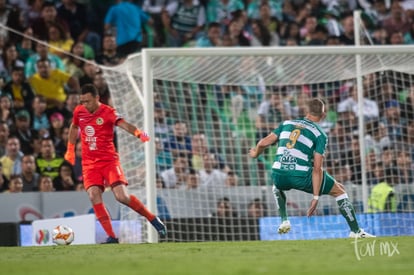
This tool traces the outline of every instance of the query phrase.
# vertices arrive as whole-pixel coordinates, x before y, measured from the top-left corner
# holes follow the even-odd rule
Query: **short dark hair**
[[[81,89],[81,95],[85,95],[85,94],[89,93],[93,96],[95,97],[96,96],[99,94],[97,88],[92,84],[88,83],[88,84],[83,85]]]

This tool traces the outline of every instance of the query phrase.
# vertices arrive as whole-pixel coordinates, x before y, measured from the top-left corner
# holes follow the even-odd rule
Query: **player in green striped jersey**
[[[279,227],[278,232],[282,234],[289,232],[291,226],[287,216],[286,205],[286,195],[284,191],[295,189],[313,194],[313,198],[307,213],[308,218],[315,213],[318,204],[319,196],[326,194],[333,196],[336,200],[340,211],[346,220],[351,230],[350,237],[359,238],[376,237],[367,233],[359,227],[356,217],[354,209],[342,184],[338,182],[322,168],[323,160],[328,140],[327,136],[317,123],[324,119],[326,112],[325,102],[319,98],[314,98],[309,101],[307,114],[304,119],[287,120],[282,123],[272,132],[266,137],[260,140],[257,144],[255,148],[250,149],[249,156],[256,159],[266,148],[274,144],[277,144],[277,150],[272,168],[273,191],[282,221],[282,223]]]

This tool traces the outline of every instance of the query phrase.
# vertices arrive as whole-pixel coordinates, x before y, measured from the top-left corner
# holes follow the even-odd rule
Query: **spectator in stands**
[[[8,190],[8,186],[9,182],[7,178],[4,176],[2,167],[2,163],[0,161],[0,193],[4,192],[4,191]]]
[[[395,167],[396,163],[396,152],[394,148],[390,146],[391,147],[384,147],[383,150],[381,157],[381,161],[383,165],[383,168],[386,169],[390,167]]]
[[[262,138],[268,135],[273,129],[277,127],[279,123],[286,119],[290,118],[290,104],[284,101],[282,93],[280,91],[274,92],[269,92],[267,99],[261,103],[257,111],[257,114],[255,122],[256,132],[256,140],[260,140]]]
[[[398,171],[398,176],[399,182],[397,183],[404,184],[413,184],[414,182],[413,162],[411,158],[410,151],[406,148],[403,147],[398,150],[396,154],[396,167]],[[411,147],[413,146],[412,144]]]
[[[386,30],[382,27],[376,27],[372,33],[372,35],[371,33],[372,39],[375,45],[387,45],[389,40],[389,36]]]
[[[22,33],[25,35],[17,42],[16,47],[18,53],[19,59],[26,63],[29,57],[35,53],[33,45],[34,43],[32,39],[31,38],[33,35],[33,29],[29,26],[24,29]]]
[[[38,183],[39,183],[40,176],[36,171],[36,167],[35,158],[33,155],[27,154],[22,157],[22,169],[21,176],[23,184],[23,192],[34,191],[38,191],[39,189]]]
[[[164,27],[162,23],[162,13],[166,6],[171,2],[176,2],[179,0],[145,0],[142,7],[143,11],[147,13],[151,16],[155,33],[155,41],[154,45],[157,47],[161,47],[165,45],[165,38]]]
[[[174,156],[177,154],[183,153],[187,155],[188,160],[191,160],[192,147],[191,146],[191,138],[188,134],[187,124],[183,121],[178,120],[174,123],[173,128],[173,133],[167,140],[164,144],[164,150],[170,151],[173,155]]]
[[[216,22],[211,22],[213,23],[209,23],[207,30],[207,34],[202,36],[197,39],[195,47],[211,47],[222,46],[221,33],[221,28],[220,24]]]
[[[306,45],[313,46],[321,46],[326,45],[326,41],[328,37],[328,32],[324,26],[320,24],[319,23],[316,27],[314,32],[310,35],[310,39],[307,43]]]
[[[42,192],[53,192],[55,191],[53,187],[53,183],[52,178],[48,175],[41,175],[39,179],[39,191]]]
[[[154,131],[155,137],[159,138],[161,142],[165,142],[168,141],[169,136],[172,130],[170,124],[169,126],[168,120],[165,109],[161,102],[155,102],[154,105]]]
[[[414,120],[411,120],[408,124],[407,122],[407,127],[406,134],[407,132],[406,138],[406,142],[410,149],[409,150],[410,155],[411,159],[411,161],[414,165]],[[0,128],[0,134],[1,132],[1,127]],[[414,166],[413,169],[414,171]],[[1,126],[1,123],[0,125]]]
[[[221,169],[214,168],[218,166],[217,165],[216,159],[214,154],[210,153],[208,153],[203,155],[203,168],[199,170],[200,178],[202,187],[203,186],[211,187],[218,186],[225,186],[225,182],[226,180],[227,174],[220,170]]]
[[[4,156],[6,152],[7,142],[8,138],[10,133],[8,124],[5,122],[0,120],[0,157]]]
[[[165,185],[165,188],[180,188],[180,186],[185,186],[185,182],[187,173],[189,169],[188,160],[187,155],[183,153],[175,155],[175,157],[173,163],[173,167],[167,170],[163,171],[162,171],[160,175]]]
[[[394,104],[398,97],[397,92],[394,88],[394,84],[392,80],[390,79],[386,79],[382,81],[380,87],[378,91],[378,98],[376,99],[378,103],[380,111],[380,114],[384,115],[388,106]]]
[[[64,126],[63,124],[61,132],[61,137],[57,142],[55,146],[56,152],[58,155],[62,155],[66,152],[67,148],[68,136],[69,132],[70,124],[64,122]]]
[[[70,35],[75,42],[85,42],[88,46],[91,46],[94,52],[99,52],[101,45],[101,38],[98,33],[93,31],[91,25],[91,17],[88,11],[86,6],[78,1],[72,0],[62,0],[60,5],[57,9],[58,17],[61,18],[67,22],[70,31]]]
[[[260,19],[260,21],[263,25],[268,31],[268,32],[272,34],[276,34],[278,39],[279,41],[279,39],[278,35],[281,23],[279,20],[282,16],[281,11],[281,7],[277,7],[273,4],[279,5],[273,1],[272,2],[266,1],[261,1],[260,6],[258,9],[254,9],[254,11],[259,16],[255,16],[249,15],[249,10],[248,11],[248,17],[251,18]],[[255,2],[259,2],[260,1],[252,1],[251,3]],[[249,9],[250,9],[251,8],[249,4]]]
[[[301,45],[300,29],[300,25],[297,23],[293,21],[285,24],[284,25],[280,30],[281,36],[281,40],[280,44],[285,46],[289,46],[296,45],[296,46]]]
[[[247,209],[247,214],[249,218],[259,219],[259,218],[267,216],[267,208],[265,204],[258,198],[256,198],[248,204]]]
[[[23,154],[20,150],[20,142],[18,138],[14,136],[9,136],[7,141],[6,150],[6,154],[0,158],[1,165],[4,177],[5,176],[9,180],[11,175],[16,175],[21,174],[21,165]]]
[[[98,67],[97,66],[93,60],[88,61],[90,62],[84,62],[82,66],[82,68],[83,76],[79,78],[79,85],[82,86],[86,84],[93,84],[94,79],[98,71]]]
[[[342,109],[339,111],[338,109],[338,116],[337,121],[341,121],[342,126],[343,126],[346,133],[348,133],[357,134],[358,128],[358,121],[357,117],[352,109]]]
[[[166,188],[165,185],[165,184],[162,178],[159,173],[156,173],[156,187],[157,189],[161,189]]]
[[[50,135],[54,143],[56,149],[58,145],[62,142],[63,138],[63,132],[65,124],[64,123],[64,118],[62,114],[58,112],[55,112],[49,117],[51,126],[50,131]],[[66,152],[66,148],[64,148],[64,151],[56,152],[61,155],[65,153]]]
[[[31,128],[31,118],[29,112],[23,109],[19,111],[18,111],[15,116],[15,127],[12,132],[12,135],[16,136],[19,139],[20,143],[21,151],[25,154],[32,154],[33,152],[32,143],[32,139],[36,133],[36,131]]]
[[[316,16],[314,15],[310,15],[305,18],[305,22],[303,26],[302,28],[301,26],[300,32],[301,42],[302,40],[304,44],[308,44],[309,42],[312,38],[312,36],[316,29],[318,20]]]
[[[15,110],[25,109],[30,112],[32,111],[32,102],[34,98],[34,93],[24,74],[24,66],[14,66],[11,71],[11,81],[7,82],[4,88],[3,87],[3,92],[9,94],[13,101],[13,105]]]
[[[64,63],[63,63],[62,59],[57,56],[53,54],[49,53],[46,41],[42,41],[37,43],[36,44],[36,53],[30,56],[27,60],[25,64],[25,77],[29,79],[29,78],[37,72],[38,68],[37,69],[37,64],[39,60],[48,60],[50,65],[51,69],[58,69],[62,71],[65,71]]]
[[[381,159],[380,159],[376,161],[375,166],[373,178],[369,179],[368,180],[368,184],[372,185],[372,186],[377,184],[382,181],[383,181],[384,177],[384,169],[385,171],[384,165]]]
[[[391,8],[391,13],[390,17],[387,18],[382,21],[382,26],[384,27],[390,37],[393,33],[400,32],[405,33],[409,31],[410,29],[411,21],[410,23],[410,18],[407,18],[401,5],[398,1],[393,1]]]
[[[115,35],[113,31],[109,30],[105,32],[102,43],[102,48],[100,53],[96,56],[95,60],[98,64],[108,66],[115,66],[121,63],[123,59],[123,58],[117,51],[117,46],[116,39]]]
[[[72,91],[80,91],[79,81],[74,77],[58,69],[52,69],[49,60],[45,59],[41,59],[37,61],[38,74],[37,72],[29,79],[30,84],[38,95],[42,95],[46,98],[47,104],[47,109],[57,108],[62,109],[64,105],[66,98],[65,85]]]
[[[260,20],[253,20],[251,24],[252,32],[251,40],[250,42],[251,46],[255,46],[259,47],[264,46],[278,46],[279,44],[279,38],[277,34],[273,32],[274,33],[270,32]]]
[[[49,137],[43,137],[41,144],[41,154],[36,159],[37,172],[42,175],[45,174],[51,176],[52,179],[55,179],[59,174],[59,168],[64,160],[61,156],[57,156],[55,152],[55,148],[53,142],[53,140]]]
[[[24,63],[23,61],[19,59],[15,44],[11,42],[8,42],[3,46],[0,61],[0,78],[6,83],[10,81],[11,80],[12,70],[15,67],[24,67]]]
[[[64,59],[63,60],[65,67],[65,72],[75,77],[80,78],[83,76],[83,71],[82,69],[84,62],[85,59],[91,59],[93,58],[93,54],[87,53],[87,49],[86,45],[82,42],[75,42],[72,46],[70,50],[71,55],[65,55]]]
[[[335,123],[335,125],[331,130],[329,133],[328,153],[327,158],[329,160],[335,160],[340,159],[340,157],[347,154],[350,150],[349,146],[348,146],[351,142],[352,138],[348,135],[345,133],[347,133],[345,129],[343,121],[339,120]]]
[[[414,86],[411,86],[405,97],[400,104],[401,116],[407,123],[414,119]]]
[[[32,104],[33,114],[33,121],[32,126],[34,130],[39,131],[43,130],[49,133],[50,128],[50,124],[46,111],[47,105],[46,98],[42,95],[36,95],[34,99]]]
[[[57,10],[54,3],[50,1],[44,1],[42,5],[41,14],[39,18],[35,19],[31,26],[33,30],[34,36],[43,40],[47,40],[49,38],[48,33],[48,27],[52,24],[56,24],[60,25],[64,32],[66,38],[70,38],[70,33],[69,29],[68,24],[63,18],[57,16]]]
[[[214,217],[221,218],[233,218],[238,216],[237,212],[235,211],[229,198],[227,197],[223,197],[217,201],[216,208],[216,212],[214,213],[213,214]]]
[[[112,28],[116,28],[116,41],[118,54],[123,58],[130,54],[138,52],[141,50],[143,37],[142,28],[144,24],[152,24],[152,19],[137,5],[136,5],[129,0],[117,0],[115,5],[111,6],[106,15],[104,20],[105,26],[105,30],[109,30]]]
[[[384,181],[380,182],[371,189],[371,193],[368,199],[368,213],[389,212],[396,212],[397,208],[397,201],[394,187],[398,182],[398,173],[397,169],[393,167],[388,167],[385,171]]]
[[[348,162],[352,170],[352,182],[359,185],[362,183],[361,174],[362,173],[361,168],[361,155],[358,137],[357,135],[352,135],[351,137],[351,141],[348,143],[341,146],[350,146],[350,150],[346,152],[339,158],[348,160]]]
[[[236,46],[240,46],[247,47],[251,45],[250,37],[247,33],[243,31],[243,26],[241,20],[235,18],[230,21],[230,22],[225,30],[223,37],[223,41],[224,41],[225,38],[227,36],[229,40],[229,44],[224,45],[225,43],[223,42],[223,47],[224,46],[232,46],[230,47]]]
[[[339,38],[340,38],[341,44],[346,45],[355,45],[354,36],[354,19],[352,14],[351,14],[343,17],[341,21],[343,31]]]
[[[215,22],[222,26],[225,26],[229,24],[230,20],[234,18],[234,12],[241,10],[245,10],[244,1],[238,0],[213,0],[208,2],[206,6],[206,20],[208,24]]]
[[[74,174],[72,165],[66,161],[65,161],[60,164],[58,176],[53,179],[53,185],[55,190],[58,191],[74,191],[76,182],[75,176]]]
[[[339,102],[337,109],[338,113],[343,112],[347,110],[352,110],[357,117],[359,115],[358,104],[358,99],[357,86],[353,84],[349,89],[348,93],[348,97]],[[363,107],[362,112],[366,121],[377,119],[379,118],[379,108],[377,102],[368,98],[367,95],[368,90],[364,90],[365,94],[363,100]]]
[[[401,116],[400,103],[396,100],[390,100],[385,103],[385,113],[383,116],[381,121],[382,121],[387,129],[388,134],[392,142],[399,142],[403,141],[404,134],[404,130],[406,123],[406,122]]]
[[[5,93],[0,93],[0,115],[1,120],[6,122],[11,130],[12,129],[14,128],[14,119],[15,121],[14,115],[14,111],[12,103],[12,100],[10,95]]]
[[[1,14],[1,21],[4,25],[8,26],[10,21],[17,15],[13,10],[13,8],[8,5],[7,1],[0,1],[0,10],[2,11]],[[1,28],[0,31],[0,37],[2,37],[6,39],[9,37],[8,30],[4,28]]]
[[[95,74],[93,78],[93,83],[96,88],[97,88],[99,95],[99,100],[100,102],[110,106],[113,106],[112,98],[111,97],[109,87],[105,78],[104,78],[102,70],[98,70]]]
[[[228,171],[227,174],[225,181],[225,186],[230,187],[238,186],[239,184],[239,179],[238,175],[234,172],[232,171]]]
[[[195,170],[193,169],[189,169],[188,173],[187,173],[185,181],[186,185],[184,186],[185,190],[189,190],[198,189],[201,183],[200,182],[200,177],[199,173]]]
[[[414,21],[411,21],[410,29],[407,32],[403,33],[404,37],[404,44],[414,44]]]
[[[162,141],[159,137],[155,137],[155,148],[156,154],[155,158],[156,168],[157,173],[161,173],[161,172],[171,168],[173,165],[173,158],[171,152],[164,150],[164,146]]]
[[[73,112],[75,108],[79,103],[79,96],[76,92],[72,91],[74,92],[67,93],[67,96],[65,104],[63,109],[59,110],[60,113],[64,116],[65,120],[65,122],[71,122],[73,116]]]
[[[203,133],[193,134],[191,141],[192,153],[191,165],[192,163],[192,168],[198,171],[199,170],[203,168],[203,161],[204,155],[209,153],[208,145],[206,136]]]
[[[402,34],[402,32],[395,32],[391,34],[389,40],[389,44],[392,45],[400,45],[404,44],[403,32]]]
[[[64,59],[66,56],[65,52],[70,52],[71,49],[74,43],[74,41],[70,36],[68,37],[60,25],[56,23],[50,23],[48,27],[48,36],[49,52],[56,55],[62,59]]]
[[[374,151],[377,158],[378,159],[380,159],[382,151],[383,148],[391,145],[391,142],[387,132],[387,129],[384,124],[378,120],[374,120],[366,123],[366,124],[365,147],[367,151],[371,151],[372,150]]]
[[[8,190],[4,191],[6,193],[19,193],[23,192],[23,184],[21,176],[17,174],[15,174],[10,176],[9,186]]]
[[[181,47],[193,39],[198,39],[205,24],[205,9],[201,4],[192,0],[183,0],[181,1],[177,1],[169,4],[163,12],[162,17],[163,24],[166,31],[166,36],[167,46],[172,47]]]

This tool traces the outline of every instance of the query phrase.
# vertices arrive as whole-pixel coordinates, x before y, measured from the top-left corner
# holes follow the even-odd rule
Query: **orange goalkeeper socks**
[[[95,215],[103,228],[107,235],[113,238],[116,238],[111,222],[111,219],[109,214],[103,203],[101,203],[93,205],[93,210],[94,208]]]
[[[135,211],[146,218],[147,220],[152,221],[156,216],[149,211],[145,206],[138,198],[133,195],[130,195],[130,202],[128,206]]]

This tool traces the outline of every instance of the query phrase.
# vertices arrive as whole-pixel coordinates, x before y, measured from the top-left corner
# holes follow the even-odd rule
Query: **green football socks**
[[[286,207],[286,196],[284,192],[274,187],[273,190],[274,197],[277,205],[282,222],[288,220],[287,212]]]
[[[345,194],[336,198],[339,209],[342,215],[343,215],[347,222],[351,230],[351,231],[355,232],[355,233],[359,231],[359,226],[356,217],[354,208],[352,204],[349,200],[347,195]]]

